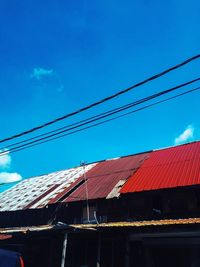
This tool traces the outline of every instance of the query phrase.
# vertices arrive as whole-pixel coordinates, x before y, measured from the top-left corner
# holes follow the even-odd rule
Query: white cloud
[[[192,139],[194,135],[194,130],[195,130],[193,126],[192,125],[188,125],[184,131],[176,138],[175,137],[174,144],[176,145],[184,143]]]
[[[2,171],[1,173],[0,171],[0,184],[4,184],[9,183],[20,181],[22,178],[20,174],[16,173],[14,173]],[[11,162],[12,161],[11,157],[9,153],[9,150],[3,149],[5,150],[0,150],[0,157],[0,169],[5,169],[10,168]]]
[[[31,78],[34,78],[38,80],[41,80],[41,78],[47,76],[51,76],[53,74],[53,70],[51,69],[38,68],[34,68],[33,71],[32,75],[31,73]]]
[[[21,175],[17,173],[1,172],[0,175],[0,184],[10,183],[20,181],[22,179]]]
[[[10,167],[11,161],[11,156],[9,155],[9,151],[5,150],[0,150],[0,153],[4,152],[2,153],[4,154],[0,154],[0,168],[6,168]]]

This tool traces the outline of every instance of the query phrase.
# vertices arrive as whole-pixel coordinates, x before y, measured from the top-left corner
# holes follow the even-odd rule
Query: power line
[[[39,142],[35,141],[36,143],[28,145],[25,145],[18,148],[14,148],[9,151],[9,153],[13,153],[29,148],[48,142],[64,137],[79,132],[89,129],[108,122],[112,121],[125,116],[135,113],[140,111],[151,107],[168,101],[179,97],[187,94],[191,93],[200,89],[200,87],[198,87],[193,89],[192,89],[182,93],[176,95],[156,102],[142,107],[115,117],[93,124],[89,126],[84,127],[62,135],[56,136],[52,138],[45,140]],[[1,152],[0,155],[2,155],[6,154],[6,152]]]
[[[112,112],[120,110],[123,107],[128,107],[132,104],[128,103],[130,104],[125,105],[121,107],[116,108],[102,113],[79,121],[53,130],[47,132],[30,138],[20,141],[2,148],[0,150],[3,150],[14,146],[20,144],[24,143],[28,141],[34,140],[40,137],[49,135],[49,134],[58,132],[61,133],[59,131],[70,128],[69,130],[71,130],[70,126],[71,127],[78,125],[80,126],[81,123],[84,123],[90,121],[92,119],[97,119],[103,115],[110,114]],[[136,101],[133,103],[137,103],[141,101],[139,100],[140,101]]]
[[[102,119],[120,112],[133,107],[160,96],[171,92],[191,84],[196,82],[200,80],[200,76],[198,78],[176,86],[166,90],[160,92],[141,99],[127,104],[111,110],[102,113],[88,118],[72,124],[62,127],[57,129],[37,136],[9,145],[6,147],[1,148],[1,150],[9,149],[15,146],[20,145],[14,148],[13,149],[21,148],[21,147],[41,141],[49,138],[63,133],[69,131],[73,130],[80,127]],[[25,143],[27,144],[22,145],[22,146],[19,144],[22,144]],[[30,141],[32,142],[27,143],[29,140]],[[34,141],[31,140],[36,140]]]
[[[168,73],[173,71],[191,62],[200,58],[200,54],[197,55],[192,57],[174,66],[163,71],[144,80],[140,82],[135,84],[132,86],[118,92],[100,100],[82,108],[75,111],[67,114],[61,117],[59,117],[55,119],[40,125],[33,128],[14,135],[4,139],[0,140],[0,144],[1,143],[20,137],[36,131],[43,128],[63,120],[69,117],[71,117],[82,112],[92,108],[101,104],[117,97],[128,92],[129,91],[138,87],[167,74]]]

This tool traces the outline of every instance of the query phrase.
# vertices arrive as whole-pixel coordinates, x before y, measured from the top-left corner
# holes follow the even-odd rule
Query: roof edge
[[[107,159],[103,159],[86,163],[85,162],[85,166],[92,164],[96,164],[102,162],[118,159],[122,158],[126,158],[127,157],[139,155],[147,153],[151,153],[151,152],[163,150],[171,148],[176,147],[187,145],[194,143],[200,142],[200,140],[196,140],[194,141],[178,145],[169,146],[160,148],[152,149],[146,151],[138,152],[126,155],[124,155],[112,158]],[[74,166],[58,170],[51,172],[40,174],[35,176],[31,176],[24,179],[31,179],[37,177],[43,176],[44,175],[48,175],[54,173],[55,173],[66,170],[80,167],[82,165],[78,165]]]

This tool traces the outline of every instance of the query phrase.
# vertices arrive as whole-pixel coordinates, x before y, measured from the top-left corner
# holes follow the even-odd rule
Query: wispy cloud
[[[176,145],[184,143],[192,139],[194,135],[194,130],[195,130],[193,126],[192,125],[188,125],[184,131],[177,137],[175,138],[174,143]]]
[[[34,79],[40,80],[44,77],[47,76],[51,76],[53,74],[53,70],[52,69],[38,68],[34,68],[32,74],[31,73],[31,78],[36,78]]]
[[[22,179],[21,175],[17,173],[1,172],[0,175],[0,184],[10,183],[20,181]]]
[[[9,155],[9,151],[7,150],[0,150],[0,154],[1,153],[3,152],[4,153],[0,155],[0,168],[9,168],[11,163],[11,156]]]

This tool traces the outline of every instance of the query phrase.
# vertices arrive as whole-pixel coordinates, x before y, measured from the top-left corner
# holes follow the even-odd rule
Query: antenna
[[[84,161],[80,163],[80,166],[84,167],[83,168],[83,173],[85,184],[86,199],[86,205],[87,217],[87,221],[90,222],[90,215],[89,206],[88,195],[88,191],[87,180],[85,168],[86,162]]]

